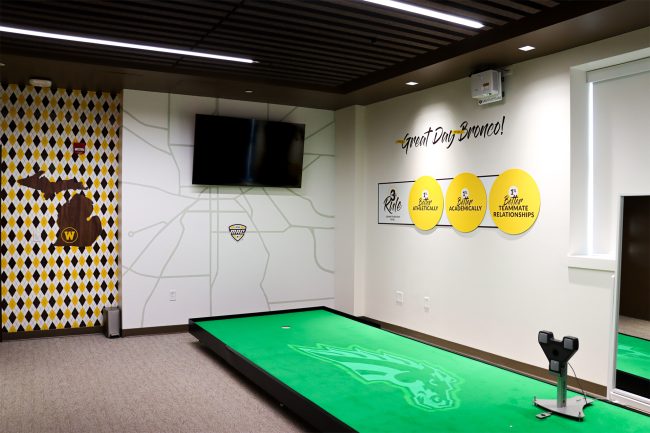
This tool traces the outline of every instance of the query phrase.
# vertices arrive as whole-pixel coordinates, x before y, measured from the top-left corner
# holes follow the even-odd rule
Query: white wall
[[[593,116],[594,214],[594,229],[593,250],[598,253],[613,254],[617,247],[617,236],[619,231],[620,195],[635,195],[647,193],[650,188],[650,126],[647,121],[650,117],[650,71],[631,75],[597,82],[593,84]]]
[[[335,174],[334,113],[330,111],[210,98],[125,90],[123,102],[124,117],[121,186],[121,300],[124,329],[187,323],[187,318],[318,305],[334,306],[334,254]],[[306,124],[302,187],[298,189],[276,188],[208,187],[191,185],[194,118],[195,113],[289,121]],[[236,223],[248,226],[244,238],[237,242],[229,235],[228,226]],[[172,290],[177,300],[170,300]]]
[[[557,336],[572,335],[580,337],[581,349],[572,361],[580,377],[602,384],[607,384],[613,293],[612,272],[569,267],[570,174],[570,66],[646,47],[650,31],[645,30],[511,66],[505,84],[504,102],[479,107],[469,97],[469,79],[464,79],[372,105],[365,108],[365,140],[356,144],[362,149],[364,162],[356,164],[365,168],[363,193],[368,199],[363,211],[363,222],[355,228],[364,232],[355,245],[366,252],[363,282],[363,307],[355,306],[358,313],[531,364],[546,367],[547,361],[537,343],[537,332],[543,329],[552,330]],[[522,235],[512,236],[491,228],[480,228],[470,234],[462,234],[449,227],[439,227],[425,234],[411,226],[377,225],[377,182],[415,180],[423,174],[445,179],[466,171],[481,175],[498,174],[510,168],[522,168],[533,176],[540,190],[542,203],[539,218],[530,230]],[[449,149],[442,145],[411,149],[407,156],[396,141],[407,133],[423,133],[430,126],[456,130],[464,119],[475,125],[499,120],[506,115],[503,135],[454,143]],[[395,303],[395,290],[404,291],[404,305]],[[423,299],[426,295],[431,298],[431,311],[424,312]],[[337,128],[344,123],[338,118],[347,114],[341,110],[337,115]]]
[[[375,197],[365,197],[363,185],[365,180],[364,152],[365,148],[365,108],[361,106],[353,106],[337,111],[335,116],[336,126],[336,212],[337,218],[335,238],[336,245],[335,306],[338,310],[357,315],[363,314],[365,282],[365,219],[365,208]]]

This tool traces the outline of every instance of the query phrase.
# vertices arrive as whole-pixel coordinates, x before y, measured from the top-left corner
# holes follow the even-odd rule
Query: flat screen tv
[[[192,183],[203,185],[231,185],[252,186],[301,187],[305,128],[304,124],[209,115],[196,114],[195,127]]]

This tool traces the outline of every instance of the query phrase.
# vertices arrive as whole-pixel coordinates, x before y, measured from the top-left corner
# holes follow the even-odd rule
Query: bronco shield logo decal
[[[237,241],[241,240],[244,236],[247,228],[245,225],[239,224],[234,224],[229,226],[229,230],[231,235],[235,241]]]

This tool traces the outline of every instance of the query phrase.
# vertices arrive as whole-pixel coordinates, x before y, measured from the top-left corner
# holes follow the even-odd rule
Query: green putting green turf
[[[480,433],[503,432],[587,432],[591,433],[650,432],[650,417],[599,401],[586,408],[584,421],[580,422],[555,415],[542,420],[535,418],[543,409],[533,406],[533,398],[554,399],[557,393],[554,386],[378,329],[323,310],[307,311],[196,322],[201,327],[258,366],[356,430],[363,432],[465,432]]]
[[[650,379],[650,341],[643,339],[619,333],[618,336],[617,361],[617,369],[638,376]]]

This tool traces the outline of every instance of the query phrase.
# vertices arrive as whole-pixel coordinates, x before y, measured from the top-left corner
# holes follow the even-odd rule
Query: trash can
[[[104,333],[106,337],[111,338],[116,337],[120,337],[121,320],[120,311],[119,307],[105,307],[103,310],[103,319]]]

